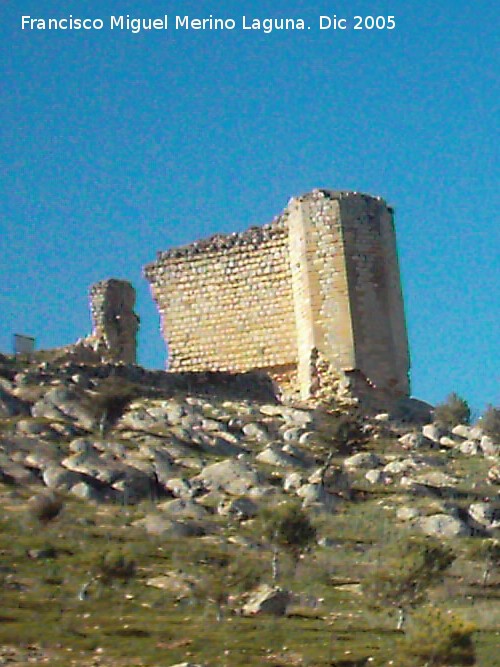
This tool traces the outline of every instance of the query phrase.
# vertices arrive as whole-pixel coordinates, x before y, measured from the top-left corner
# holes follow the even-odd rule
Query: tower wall
[[[144,269],[161,315],[163,335],[168,343],[170,371],[202,371],[209,370],[242,371],[260,369],[270,373],[287,393],[299,393],[304,399],[314,394],[317,377],[315,365],[319,355],[340,377],[348,374],[361,376],[368,386],[396,396],[409,394],[409,358],[392,212],[381,199],[356,193],[316,190],[301,197],[292,199],[282,215],[270,225],[227,236],[218,236],[187,246],[159,254],[157,260]]]

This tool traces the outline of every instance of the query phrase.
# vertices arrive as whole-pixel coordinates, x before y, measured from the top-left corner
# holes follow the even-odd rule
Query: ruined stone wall
[[[360,371],[370,385],[385,392],[407,395],[409,391],[408,373],[409,359],[392,212],[381,198],[350,192],[332,192],[319,190],[292,201],[288,209],[291,236],[304,235],[306,251],[302,259],[302,271],[307,272],[310,310],[311,328],[308,345],[315,349],[339,372]],[[308,351],[305,345],[301,352],[301,363],[305,369],[301,376],[302,395],[307,395],[308,378],[305,366]],[[301,324],[298,320],[299,336]]]
[[[408,371],[409,367],[409,357],[396,247],[392,212],[382,201],[375,198],[358,196],[342,199],[340,203],[346,261],[346,270],[349,286],[352,322],[355,344],[355,367],[362,370],[365,375],[376,386],[406,395],[409,391]]]
[[[136,341],[139,319],[134,312],[135,300],[135,290],[129,282],[115,279],[108,279],[94,284],[90,289],[90,307],[93,329],[89,342],[93,345],[94,349],[110,359],[127,363],[136,363]]]
[[[169,370],[174,371],[245,371],[256,368],[268,371],[283,385],[296,384],[297,351],[288,244],[288,231],[283,219],[277,219],[273,224],[224,237],[218,236],[190,246],[159,254],[157,261],[146,267],[145,274],[151,284],[152,293],[160,311],[163,333],[169,348]]]
[[[240,234],[219,236],[158,255],[157,261],[147,266],[145,272],[161,314],[163,334],[168,343],[171,370],[203,371],[208,370],[238,371],[260,369],[270,372],[287,394],[299,392],[304,399],[313,395],[326,364],[333,372],[359,386],[397,395],[408,395],[409,359],[392,213],[382,199],[356,193],[316,190],[291,201],[282,215],[272,224]],[[322,373],[314,365],[321,358]]]

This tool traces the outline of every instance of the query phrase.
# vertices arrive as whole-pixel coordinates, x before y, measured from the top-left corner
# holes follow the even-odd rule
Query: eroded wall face
[[[359,370],[377,388],[396,394],[408,394],[409,355],[392,214],[382,200],[357,193],[330,193],[319,190],[291,202],[288,209],[293,284],[296,306],[299,356],[299,379],[301,394],[306,397],[314,380],[309,362],[313,347],[339,372]]]
[[[346,274],[339,204],[336,199],[327,198],[319,191],[299,200],[292,200],[288,208],[288,221],[290,237],[290,249],[299,353],[299,375],[300,391],[304,399],[310,395],[313,378],[311,374],[311,359],[314,349],[318,350],[336,369],[354,368],[354,344],[351,323],[350,304]]]
[[[151,284],[152,293],[160,311],[164,338],[168,342],[169,358],[169,369],[173,371],[200,371],[209,370],[245,371],[252,369],[266,369],[284,385],[296,384],[297,349],[288,244],[287,228],[281,222],[270,226],[223,239],[201,249],[191,246],[173,253],[163,253],[155,263],[146,267],[145,274]]]
[[[134,312],[135,301],[136,297],[134,288],[129,282],[115,279],[97,282],[90,288],[90,306],[93,329],[92,336],[104,351],[114,360],[126,363],[136,363],[136,343],[139,319]]]
[[[409,394],[409,355],[392,212],[381,200],[365,196],[351,196],[341,200],[340,205],[346,262],[347,276],[350,298],[352,324],[355,343],[356,368],[360,369],[368,379],[378,387],[396,394],[400,393],[404,395]]]

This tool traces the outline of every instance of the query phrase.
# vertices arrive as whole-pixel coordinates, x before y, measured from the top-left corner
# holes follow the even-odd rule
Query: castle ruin
[[[271,224],[228,235],[219,235],[185,246],[158,253],[156,261],[146,266],[144,272],[160,312],[163,334],[169,348],[169,371],[221,371],[238,372],[259,369],[269,374],[287,396],[313,397],[332,376],[351,388],[376,392],[381,396],[396,398],[409,395],[409,355],[392,209],[380,198],[354,192],[315,190],[290,201],[286,209]]]
[[[88,340],[93,346],[96,352],[100,352],[112,360],[130,364],[136,364],[136,343],[139,319],[134,310],[136,295],[133,286],[127,281],[115,279],[109,279],[93,284],[90,289],[90,307],[92,322],[92,333]]]

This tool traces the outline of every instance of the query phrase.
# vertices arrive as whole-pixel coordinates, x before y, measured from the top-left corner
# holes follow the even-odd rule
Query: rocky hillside
[[[50,664],[155,665],[191,664],[216,665],[387,665],[395,628],[387,609],[368,606],[360,591],[384,543],[409,535],[433,536],[453,547],[455,562],[430,597],[458,611],[478,627],[476,648],[485,666],[495,664],[490,649],[499,637],[498,572],[493,570],[476,595],[484,567],[480,547],[498,537],[500,510],[498,497],[500,444],[476,427],[458,425],[449,430],[435,423],[421,423],[429,414],[422,403],[398,412],[366,416],[356,407],[279,405],[267,380],[257,376],[178,376],[144,371],[136,367],[36,364],[0,359],[0,488],[3,507],[2,576],[8,593],[0,620],[1,663],[30,661],[30,650]],[[284,507],[291,507],[313,527],[310,540],[294,552],[267,531],[270,518]],[[49,620],[65,619],[53,633],[23,629],[26,618],[14,601],[17,595],[34,609],[45,604]],[[99,559],[109,557],[115,546],[124,552],[118,557],[130,566],[127,576],[110,576],[107,587]],[[159,616],[170,639],[164,640],[157,626]],[[312,627],[322,637],[320,645],[309,636]],[[240,624],[237,635],[227,631],[229,623]],[[252,575],[237,577],[251,565]]]

